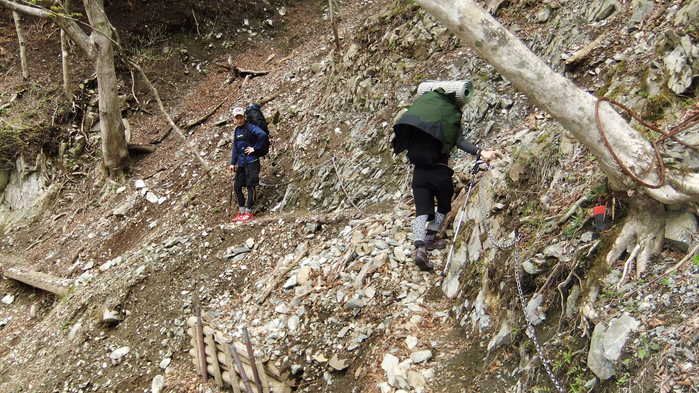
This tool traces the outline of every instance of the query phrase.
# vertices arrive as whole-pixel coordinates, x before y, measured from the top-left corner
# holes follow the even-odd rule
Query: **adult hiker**
[[[262,152],[269,143],[267,133],[257,126],[246,120],[245,109],[241,107],[235,107],[232,112],[235,128],[231,159],[229,169],[235,173],[234,188],[239,208],[237,213],[233,218],[233,222],[248,222],[254,219],[253,206],[256,195],[255,189],[258,184],[261,167],[260,158],[255,152]],[[242,188],[247,188],[247,199],[246,199]]]
[[[483,150],[466,140],[461,131],[461,106],[453,93],[448,94],[441,88],[421,94],[394,125],[395,136],[392,142],[395,154],[407,150],[407,157],[414,166],[413,171],[412,188],[416,212],[412,227],[415,247],[415,263],[422,271],[433,271],[433,265],[429,260],[427,251],[445,247],[445,240],[435,238],[446,216],[450,210],[454,188],[452,177],[454,172],[448,165],[450,153],[454,146],[487,162],[501,156],[499,152],[492,150]]]

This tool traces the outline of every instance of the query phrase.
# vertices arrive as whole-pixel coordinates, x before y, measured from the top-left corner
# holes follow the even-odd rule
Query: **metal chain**
[[[553,373],[550,366],[550,362],[546,356],[542,347],[536,335],[535,329],[527,317],[526,312],[526,303],[522,288],[520,277],[519,264],[518,249],[514,248],[514,267],[516,283],[519,298],[527,325],[526,334],[533,342],[537,352],[542,361],[545,370],[549,378],[556,388],[559,393],[566,393],[566,391],[562,384]],[[488,232],[488,240],[499,249],[504,250],[512,247],[521,239],[515,230],[514,237],[508,244],[504,245],[495,240],[492,236],[490,232]]]
[[[543,366],[551,381],[557,389],[559,393],[566,393],[566,391],[562,384],[553,373],[550,366],[550,362],[546,356],[542,347],[536,335],[535,329],[527,317],[526,312],[526,304],[522,288],[520,277],[518,251],[515,247],[514,254],[514,266],[515,276],[518,293],[522,308],[527,324],[527,328],[526,332],[528,337],[533,341],[537,352],[542,361]]]
[[[514,237],[508,244],[504,245],[495,240],[490,231],[487,232],[487,237],[489,241],[499,249],[503,250],[508,249],[514,246],[517,242],[519,240],[517,236],[514,236]]]

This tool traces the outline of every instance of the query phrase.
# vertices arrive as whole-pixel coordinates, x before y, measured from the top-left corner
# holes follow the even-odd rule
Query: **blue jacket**
[[[252,147],[256,151],[258,151],[264,147],[268,142],[268,136],[264,131],[252,123],[247,122],[240,126],[235,128],[234,133],[234,137],[231,160],[231,165],[244,166],[259,159],[254,153],[249,155],[244,153],[245,148]]]

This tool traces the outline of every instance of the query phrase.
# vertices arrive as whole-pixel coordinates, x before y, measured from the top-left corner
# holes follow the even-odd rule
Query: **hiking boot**
[[[240,212],[236,212],[238,213],[232,218],[232,222],[236,223],[241,221],[242,218],[244,214]]]
[[[429,272],[434,270],[432,263],[429,262],[427,251],[425,247],[418,247],[415,251],[415,263],[420,270]]]
[[[426,239],[425,244],[427,250],[443,249],[446,248],[446,240],[444,239]]]

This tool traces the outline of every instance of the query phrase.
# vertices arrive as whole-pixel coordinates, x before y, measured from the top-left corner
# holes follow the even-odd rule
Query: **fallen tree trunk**
[[[34,271],[24,268],[15,266],[4,268],[2,273],[6,278],[18,281],[30,286],[41,289],[59,296],[64,296],[68,294],[72,284],[71,280],[53,276],[48,274]]]
[[[127,146],[130,153],[151,153],[155,151],[157,147],[158,146],[156,146],[152,144],[128,144]]]

